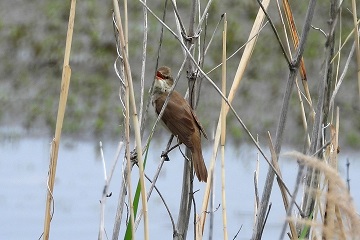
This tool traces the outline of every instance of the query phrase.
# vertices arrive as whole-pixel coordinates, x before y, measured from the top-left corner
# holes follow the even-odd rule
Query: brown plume
[[[188,103],[177,91],[172,91],[168,104],[163,113],[162,120],[172,134],[178,137],[179,141],[187,146],[190,150],[192,154],[192,159],[195,173],[199,181],[207,182],[207,171],[202,154],[201,141],[201,131],[206,138],[206,135],[201,125],[192,109]],[[171,70],[167,67],[162,67],[158,69],[154,86],[153,103],[156,113],[159,114],[172,86],[173,82],[171,75]]]

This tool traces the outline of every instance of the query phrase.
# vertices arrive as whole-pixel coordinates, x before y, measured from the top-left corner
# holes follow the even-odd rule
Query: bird
[[[161,119],[169,131],[178,138],[179,143],[183,143],[191,152],[195,174],[200,182],[207,182],[207,177],[208,175],[207,170],[202,153],[201,138],[201,132],[207,140],[207,136],[194,111],[180,93],[175,90],[171,92],[168,103],[162,115]],[[156,72],[152,96],[152,104],[154,107],[157,115],[159,115],[165,101],[169,94],[174,82],[171,73],[171,69],[166,66],[161,66]]]

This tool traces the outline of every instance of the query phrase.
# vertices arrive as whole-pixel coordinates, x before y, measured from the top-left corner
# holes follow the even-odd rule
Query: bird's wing
[[[198,126],[194,120],[194,115],[189,105],[179,93],[174,90],[170,99],[164,111],[162,118],[163,121],[172,134],[178,137],[180,141],[190,148],[194,148],[191,139],[192,134],[197,130]],[[167,96],[165,93],[156,99],[156,111],[158,115],[161,110]]]
[[[196,122],[198,127],[202,133],[205,138],[208,139],[207,135],[203,127],[197,117],[194,111],[191,109],[191,113]]]

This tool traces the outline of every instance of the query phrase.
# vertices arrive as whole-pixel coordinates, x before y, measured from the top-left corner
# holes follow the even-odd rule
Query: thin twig
[[[219,20],[216,25],[214,30],[209,41],[209,42],[206,47],[203,55],[205,56],[207,52],[210,47],[213,40],[215,36],[215,32],[216,33],[219,26],[224,16],[224,14],[222,14]],[[205,48],[205,45],[204,46]]]
[[[166,159],[166,157],[165,156],[161,156],[161,159],[156,172],[155,173],[152,181],[150,182],[152,183],[150,187],[149,188],[147,196],[147,201],[149,201],[151,195],[156,183],[158,179],[158,177],[162,169],[164,162]],[[141,210],[140,213],[137,219],[136,218],[135,229],[137,229],[140,222],[142,218],[143,214],[143,213]],[[173,139],[173,135],[172,134],[168,142],[165,152],[168,152],[171,145],[171,143]]]
[[[143,36],[143,47],[142,58],[141,77],[141,81],[140,79],[141,87],[140,100],[139,117],[141,125],[140,128],[142,127],[143,119],[145,114],[147,114],[148,113],[143,111],[144,102],[145,82],[145,76],[146,58],[147,46],[148,30],[148,26],[147,11],[145,7],[143,7],[144,23],[143,27],[144,31]],[[143,131],[142,133],[142,130],[140,134],[142,138]],[[145,108],[146,110],[147,111],[148,109],[149,108]],[[147,1],[145,0],[144,0],[145,2]]]
[[[350,63],[353,55],[355,51],[355,42],[354,42],[351,49],[347,59],[342,73],[339,79],[337,84],[336,85],[334,90],[333,91],[330,101],[330,107],[328,108],[332,109],[334,105],[335,98],[345,77],[346,74]]]
[[[284,46],[276,29],[276,28],[267,12],[260,0],[257,0],[257,1],[260,6],[262,10],[266,16],[276,37],[277,41],[279,44],[286,61],[289,66],[291,65],[290,59]]]
[[[272,139],[269,131],[268,134],[268,139],[270,151],[271,153],[272,161],[274,165],[281,174],[279,165],[277,161],[278,157],[276,155]],[[280,189],[283,202],[286,212],[289,207],[289,202],[284,188],[281,182],[277,181]],[[296,240],[297,238],[297,234],[295,225],[293,221],[291,220],[289,220],[289,225],[292,237],[292,239]],[[301,211],[295,200],[295,205],[298,207],[300,213]],[[292,197],[291,194],[290,197]]]
[[[207,4],[199,21],[197,29],[194,31],[198,34],[200,33],[202,24],[205,19],[207,18],[208,12],[209,9],[213,0],[209,0]]]
[[[103,165],[103,169],[104,173],[105,183],[102,194],[102,197],[100,201],[101,209],[100,227],[99,232],[98,238],[99,240],[104,238],[105,230],[105,223],[104,219],[105,213],[105,206],[106,198],[112,195],[110,194],[112,193],[108,194],[108,189],[115,169],[120,155],[121,149],[122,151],[123,142],[119,142],[118,148],[117,148],[114,160],[111,169],[110,175],[108,176],[107,177],[106,169],[106,165],[104,155],[103,153],[102,142],[100,142],[100,148],[101,158]]]
[[[243,225],[241,225],[239,229],[235,235],[233,239],[234,240],[236,239],[241,230]]]
[[[346,160],[346,179],[348,191],[350,192],[350,173],[349,175],[350,169],[350,162],[348,157]]]
[[[159,42],[157,52],[157,56],[156,60],[155,71],[156,71],[158,67],[159,63],[160,56],[162,43],[163,43],[164,30],[164,26],[161,27]],[[141,120],[141,135],[142,137],[145,129],[145,127],[147,118],[147,114],[144,114]],[[162,20],[163,21],[165,22],[166,14],[166,9],[168,1],[169,0],[165,0],[163,13]],[[145,113],[148,113],[148,111],[151,101],[151,94],[150,94],[147,100],[147,101],[145,109]],[[153,78],[153,81],[150,88],[149,92],[152,93],[153,89],[154,83],[155,78]],[[154,77],[156,74],[154,71]]]
[[[183,20],[182,22],[181,17],[178,11],[177,6],[175,0],[171,0],[171,4],[172,3],[175,14],[177,20],[180,25],[182,35],[187,36],[186,30],[183,24]]]
[[[357,25],[357,20],[358,18],[357,13],[357,9],[356,0],[352,0],[351,3],[352,1],[353,20],[354,28],[354,42],[356,50],[356,70],[358,81],[359,97],[359,101],[360,99],[360,50],[359,35],[359,31]],[[360,101],[359,102],[360,104]]]
[[[166,203],[166,202],[158,188],[154,184],[154,188],[158,194],[162,201],[167,211],[171,221],[173,229],[173,231],[174,233],[176,229],[175,227],[175,223],[169,208],[167,204]],[[149,182],[153,184],[152,180],[145,174],[145,176]]]
[[[272,203],[270,202],[268,209],[266,213],[265,218],[263,222],[263,225],[261,231],[261,236],[263,232],[264,231],[267,220],[272,206]]]
[[[226,60],[228,61],[229,60],[234,56],[241,50],[251,41],[260,34],[260,33],[267,24],[269,22],[265,22],[262,26],[257,33],[250,38],[236,50],[228,57],[227,58]],[[219,67],[222,66],[222,63],[218,64],[218,65],[214,67],[206,73],[208,75]]]

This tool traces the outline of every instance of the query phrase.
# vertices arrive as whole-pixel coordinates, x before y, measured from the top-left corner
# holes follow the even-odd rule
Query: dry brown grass
[[[322,180],[321,185],[325,185],[323,189],[317,189],[313,190],[316,194],[318,201],[318,209],[321,209],[323,215],[315,219],[299,218],[294,216],[290,217],[291,220],[304,225],[311,226],[312,236],[318,239],[360,239],[360,219],[356,209],[352,198],[344,181],[336,170],[325,162],[317,158],[305,155],[298,152],[292,152],[285,154],[288,156],[299,161],[301,164],[318,170],[323,177]],[[333,206],[332,210],[327,206]]]

